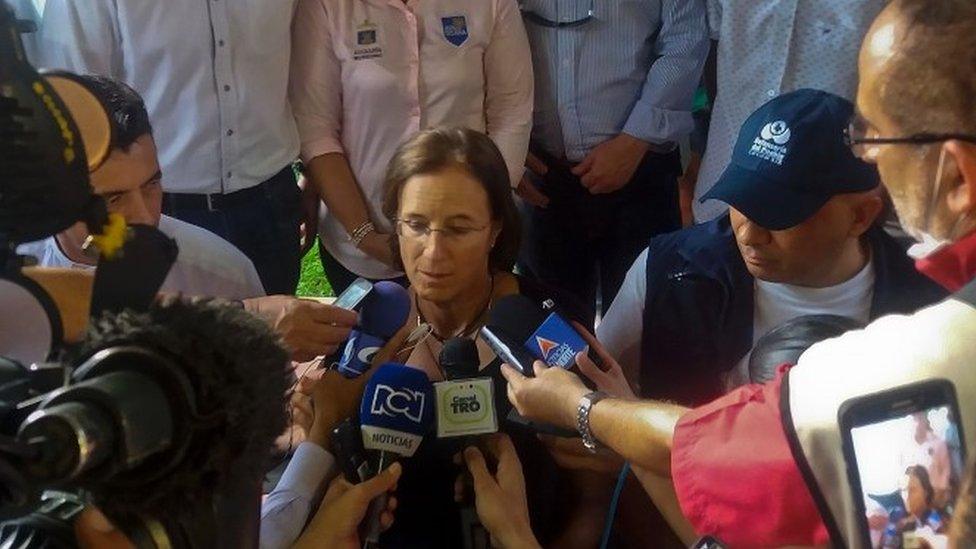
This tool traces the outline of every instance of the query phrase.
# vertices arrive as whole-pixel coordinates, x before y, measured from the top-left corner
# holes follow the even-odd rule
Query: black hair
[[[763,383],[773,379],[779,366],[785,364],[795,365],[801,356],[809,347],[823,340],[839,336],[845,332],[863,327],[861,323],[848,317],[827,314],[799,316],[786,322],[767,333],[756,342],[749,360],[749,378],[752,383]]]
[[[196,432],[180,465],[164,479],[139,490],[113,490],[110,494],[93,491],[97,505],[110,517],[134,514],[157,517],[177,517],[245,478],[258,483],[269,462],[274,439],[285,430],[288,355],[266,323],[237,307],[219,301],[170,298],[152,305],[145,313],[126,311],[116,314],[106,314],[91,323],[84,342],[67,354],[66,360],[77,364],[103,349],[122,345],[146,348],[170,358],[187,373],[196,391],[197,408],[202,416],[216,415],[219,419],[214,425]]]
[[[123,82],[103,76],[90,74],[76,77],[94,95],[107,111],[111,122],[113,138],[111,148],[125,151],[139,138],[145,135],[152,135],[152,128],[143,98],[132,88]]]

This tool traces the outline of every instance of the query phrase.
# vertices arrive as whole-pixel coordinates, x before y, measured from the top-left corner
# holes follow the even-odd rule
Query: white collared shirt
[[[213,233],[180,220],[163,215],[160,219],[158,229],[167,236],[175,240],[179,249],[178,256],[159,291],[163,293],[182,294],[198,297],[217,297],[227,299],[242,299],[264,296],[265,292],[252,262],[234,246]],[[18,254],[36,257],[40,267],[93,269],[93,266],[72,261],[58,245],[56,238],[52,236],[42,240],[20,245],[17,250]]]
[[[388,163],[400,143],[422,129],[441,126],[463,126],[488,133],[506,160],[513,186],[521,177],[528,145],[532,115],[533,83],[529,45],[515,0],[388,0],[299,0],[295,20],[290,93],[301,137],[301,157],[307,161],[327,153],[344,153],[378,227],[389,232],[391,228],[381,212],[383,180]],[[324,211],[320,231],[324,247],[346,267],[360,275],[372,278],[386,278],[400,274],[353,247],[339,220]]]
[[[291,24],[295,0],[47,0],[41,11],[38,34],[30,39],[32,60],[37,66],[104,75],[126,82],[144,97],[158,146],[165,192],[226,193],[249,188],[270,178],[298,157],[298,138],[287,96]]]

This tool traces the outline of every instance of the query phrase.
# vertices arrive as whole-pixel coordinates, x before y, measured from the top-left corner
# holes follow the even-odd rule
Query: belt
[[[283,184],[295,184],[292,165],[288,165],[272,177],[255,186],[229,193],[216,193],[212,194],[194,193],[164,193],[163,198],[165,206],[171,209],[216,211],[251,202],[256,198],[265,196]]]

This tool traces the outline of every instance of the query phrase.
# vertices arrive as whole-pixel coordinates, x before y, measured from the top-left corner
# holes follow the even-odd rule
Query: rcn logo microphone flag
[[[385,451],[408,457],[412,456],[431,427],[433,420],[433,387],[424,372],[401,364],[387,363],[379,367],[366,386],[360,410],[361,427],[364,448]]]
[[[530,336],[524,344],[532,353],[535,357],[544,362],[549,366],[556,366],[562,368],[569,368],[574,364],[576,353],[585,351],[587,347],[585,340],[564,320],[557,313],[551,313],[548,317]]]

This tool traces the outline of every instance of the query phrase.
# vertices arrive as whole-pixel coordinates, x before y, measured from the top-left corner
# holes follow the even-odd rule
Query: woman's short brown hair
[[[491,139],[485,134],[465,128],[438,128],[423,131],[412,137],[400,146],[389,163],[385,179],[382,212],[392,223],[398,214],[401,190],[406,182],[414,176],[432,174],[452,166],[460,166],[475,180],[481,184],[488,196],[492,219],[501,222],[501,231],[489,256],[489,267],[494,271],[509,271],[513,268],[519,249],[521,228],[519,216],[512,194],[508,169],[500,152]],[[402,261],[397,238],[391,238],[391,246],[395,262],[402,269]]]

